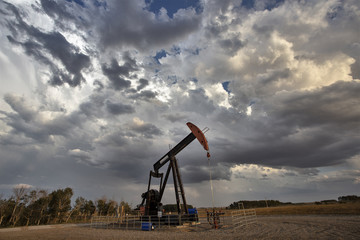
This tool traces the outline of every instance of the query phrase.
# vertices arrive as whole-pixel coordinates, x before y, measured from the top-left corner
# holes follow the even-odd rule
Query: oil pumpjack
[[[171,149],[161,158],[153,165],[153,170],[150,170],[148,185],[147,191],[142,194],[142,201],[140,205],[140,210],[142,209],[143,214],[150,216],[157,215],[162,208],[161,200],[166,186],[167,181],[172,171],[177,206],[177,210],[179,215],[184,214],[189,216],[189,210],[187,207],[186,199],[181,177],[176,157],[176,155],[192,142],[196,137],[207,153],[207,157],[210,157],[208,144],[204,134],[206,132],[210,129],[206,127],[202,132],[197,126],[189,122],[188,121],[187,125],[192,132],[184,138],[184,139]],[[160,183],[159,190],[155,189],[150,189],[152,176],[154,178],[160,178]],[[167,169],[166,174],[160,173],[159,171],[166,163],[169,163]],[[182,207],[180,202],[182,199]]]

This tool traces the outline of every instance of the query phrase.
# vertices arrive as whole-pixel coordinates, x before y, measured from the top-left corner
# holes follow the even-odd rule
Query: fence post
[[[140,230],[142,227],[142,216],[140,214]]]

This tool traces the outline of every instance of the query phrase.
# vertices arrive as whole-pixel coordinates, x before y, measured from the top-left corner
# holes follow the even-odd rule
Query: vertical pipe
[[[213,190],[212,175],[210,161],[210,157],[208,157],[208,165],[209,169],[210,183],[211,190],[212,202],[212,206],[214,210],[214,194]]]

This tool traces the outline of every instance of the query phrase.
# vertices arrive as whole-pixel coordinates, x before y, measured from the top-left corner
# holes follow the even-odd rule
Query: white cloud
[[[219,106],[221,106],[227,108],[231,107],[228,101],[229,94],[224,89],[221,83],[216,83],[218,84],[214,84],[206,88],[205,91],[206,95]]]
[[[16,188],[22,188],[29,189],[34,187],[34,186],[27,184],[19,183],[21,184],[17,184],[13,187]]]

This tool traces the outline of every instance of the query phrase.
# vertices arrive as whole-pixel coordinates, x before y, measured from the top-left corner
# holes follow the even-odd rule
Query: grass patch
[[[255,208],[257,215],[360,215],[360,202],[352,202],[354,203],[349,202],[349,203],[320,204],[310,203],[298,204],[294,204],[282,206],[271,207]],[[218,208],[215,210],[223,212],[225,216],[231,216],[231,211],[237,211],[240,209],[230,209]],[[206,210],[207,209],[203,208],[198,209],[199,217],[206,217]],[[208,210],[211,211],[210,207]]]
[[[257,215],[319,215],[323,214],[348,215],[360,215],[360,202],[353,203],[346,203],[324,204],[320,205],[316,204],[312,204],[292,205],[275,207],[263,208],[256,208]]]

